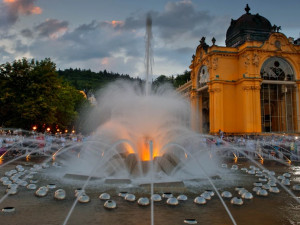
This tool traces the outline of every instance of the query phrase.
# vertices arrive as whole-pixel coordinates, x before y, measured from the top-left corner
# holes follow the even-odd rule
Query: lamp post
[[[36,129],[37,131],[37,126],[35,124],[32,128],[32,135],[35,135]]]

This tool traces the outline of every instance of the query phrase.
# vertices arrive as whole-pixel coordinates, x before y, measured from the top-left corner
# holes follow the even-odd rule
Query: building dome
[[[235,47],[239,46],[248,40],[263,41],[267,40],[269,36],[273,29],[273,28],[269,20],[264,17],[258,14],[252,15],[254,14],[249,13],[250,9],[248,5],[248,3],[245,9],[246,13],[236,20],[231,19],[231,24],[227,31],[226,36],[226,46],[229,47]]]

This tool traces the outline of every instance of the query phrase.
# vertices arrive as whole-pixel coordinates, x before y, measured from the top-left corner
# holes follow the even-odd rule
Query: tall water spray
[[[80,158],[73,158],[68,160],[71,169],[77,169],[70,172],[87,174],[91,169],[91,165],[98,164],[99,166],[95,175],[102,177],[135,177],[150,178],[150,168],[149,163],[154,160],[157,167],[155,177],[165,174],[171,177],[180,176],[176,179],[198,176],[200,169],[190,161],[196,156],[203,159],[203,164],[208,164],[207,156],[209,157],[206,144],[202,140],[201,135],[195,133],[189,128],[190,114],[189,105],[188,101],[171,87],[167,85],[163,85],[152,91],[151,86],[152,64],[153,60],[151,44],[152,38],[152,20],[148,14],[146,22],[146,31],[145,40],[146,46],[145,61],[146,77],[145,86],[142,86],[138,83],[131,83],[120,80],[109,85],[100,91],[98,97],[98,104],[88,116],[88,121],[87,125],[97,126],[93,136],[89,137],[93,144],[83,146],[85,147],[80,152]],[[151,140],[153,144],[153,156],[149,151],[149,143]],[[212,174],[217,167],[210,163],[209,162]]]
[[[152,52],[152,48],[151,44],[152,40],[152,20],[150,15],[148,14],[146,21],[146,34],[145,38],[146,38],[145,64],[146,71],[145,88],[145,92],[148,96],[151,88],[152,68],[153,60]]]

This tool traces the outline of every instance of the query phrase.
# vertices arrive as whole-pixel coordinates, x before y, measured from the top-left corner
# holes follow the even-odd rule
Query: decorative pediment
[[[262,49],[267,50],[269,50],[281,52],[287,52],[296,53],[297,51],[294,46],[294,44],[289,41],[289,40],[284,34],[280,33],[272,33],[269,38],[264,44],[262,47]]]

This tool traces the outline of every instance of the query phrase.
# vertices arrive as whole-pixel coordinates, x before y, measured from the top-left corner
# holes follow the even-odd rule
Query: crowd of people
[[[43,153],[54,151],[69,144],[83,141],[87,138],[80,134],[57,134],[53,135],[50,133],[25,132],[14,130],[15,131],[9,130],[0,130],[0,157],[5,154],[7,157],[11,156],[20,155],[26,153],[29,149],[30,151],[34,150],[38,153]]]
[[[300,161],[300,137],[289,135],[228,135],[220,130],[219,134],[214,136],[207,136],[206,143],[210,148],[213,146],[221,150],[220,152],[224,155],[229,154],[230,156],[234,152],[236,156],[242,157],[245,153],[252,157],[262,156],[272,158],[285,158],[296,161]],[[9,130],[0,130],[0,157],[5,154],[8,156],[13,154],[13,156],[23,154],[30,149],[35,149],[42,153],[52,152],[67,145],[85,141],[90,137],[79,134],[71,133],[60,134],[60,133],[54,135],[50,133],[25,132],[16,130],[13,131]],[[234,148],[239,148],[239,151],[234,151]],[[239,154],[241,149],[243,150],[243,154]]]
[[[232,145],[241,149],[244,149],[247,154],[251,155],[258,154],[262,156],[267,156],[271,158],[287,158],[290,160],[300,161],[300,137],[293,135],[282,135],[278,134],[266,135],[227,135],[222,131],[216,136],[215,143],[218,146],[225,146]],[[238,151],[236,155],[240,155]]]

